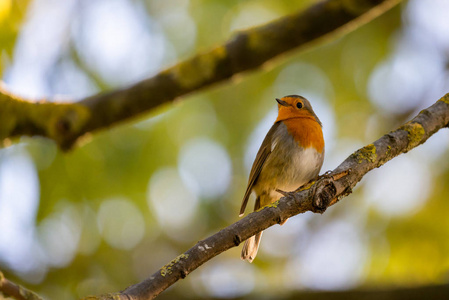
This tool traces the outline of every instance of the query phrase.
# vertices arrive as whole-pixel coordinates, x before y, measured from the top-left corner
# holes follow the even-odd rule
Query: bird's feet
[[[288,192],[278,189],[276,189],[276,193],[277,192],[281,194],[285,197],[294,197],[294,193],[297,191],[292,192]]]
[[[310,189],[316,181],[317,181],[328,174],[330,174],[331,171],[327,171],[326,173],[316,178],[311,180],[305,184],[296,189],[296,190],[288,192],[278,189],[276,189],[277,192],[281,194],[285,197],[290,197],[294,198],[294,196],[295,194],[304,190]]]
[[[329,170],[327,171],[323,174],[318,176],[316,180],[318,180],[322,178],[327,178],[331,177],[332,171]]]
[[[334,182],[348,175],[351,171],[351,169],[336,173],[331,172],[333,171],[328,171],[318,177],[315,181],[320,181],[320,185],[314,185],[313,195],[314,199],[312,203],[314,208],[314,212],[323,213],[328,207],[332,205],[338,201],[340,196],[337,195],[337,190]]]
[[[337,180],[349,174],[351,170],[347,170],[339,173],[333,173],[332,171],[328,171],[314,179],[303,185],[294,191],[290,192],[283,191],[279,189],[275,190],[284,196],[295,199],[296,193],[306,190],[310,190],[312,194],[314,199],[312,203],[314,212],[323,213],[327,208],[329,206],[333,204],[338,200],[335,196],[336,192],[335,187],[332,183]],[[314,184],[319,181],[320,181],[320,184]]]

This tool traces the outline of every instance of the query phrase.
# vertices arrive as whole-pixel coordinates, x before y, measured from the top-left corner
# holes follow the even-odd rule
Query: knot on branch
[[[241,244],[241,239],[239,235],[237,234],[236,233],[233,237],[233,241],[235,246],[239,246],[240,242]]]
[[[312,212],[323,214],[328,207],[336,203],[338,200],[352,192],[352,190],[349,186],[345,188],[341,188],[345,186],[338,182],[338,180],[348,175],[351,170],[349,169],[336,174],[332,174],[332,172],[327,172],[319,178],[312,191],[313,195],[312,204]]]
[[[331,178],[322,178],[317,184],[315,190],[315,194],[312,201],[312,211],[316,213],[324,213],[324,212],[330,204],[333,199],[335,198],[337,190]]]

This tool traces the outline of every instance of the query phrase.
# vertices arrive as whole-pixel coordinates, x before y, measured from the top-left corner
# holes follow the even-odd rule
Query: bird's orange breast
[[[312,117],[299,117],[297,118],[292,118],[282,121],[286,126],[288,131],[294,138],[298,142],[301,147],[306,148],[313,147],[320,153],[322,153],[324,149],[324,141],[322,129],[319,123]]]

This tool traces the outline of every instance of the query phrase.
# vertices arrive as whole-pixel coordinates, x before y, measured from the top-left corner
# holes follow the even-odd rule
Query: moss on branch
[[[86,123],[90,116],[90,112],[88,108],[78,103],[55,103],[42,100],[38,102],[29,102],[9,94],[5,91],[0,89],[0,140],[23,135],[41,135],[55,140],[58,144],[62,144],[67,135],[76,135]]]
[[[33,292],[25,288],[10,281],[6,278],[5,277],[1,271],[0,272],[0,298],[3,299],[2,295],[5,295],[7,297],[13,297],[14,299],[21,300],[42,300],[42,298]]]
[[[37,102],[25,101],[0,90],[0,140],[21,135],[41,135],[55,140],[62,149],[68,149],[84,134],[109,127],[149,111],[160,105],[187,94],[229,79],[236,74],[256,68],[286,52],[297,49],[323,39],[323,37],[332,38],[355,29],[396,5],[401,0],[329,0],[316,3],[307,9],[273,21],[264,25],[239,32],[226,43],[184,61],[130,87],[91,96],[71,104],[52,102],[41,100]]]
[[[184,277],[209,260],[263,230],[295,215],[309,211],[323,213],[326,209],[351,193],[353,189],[362,178],[370,171],[381,166],[398,155],[405,153],[425,142],[429,137],[449,123],[449,103],[443,100],[449,98],[449,93],[432,105],[422,111],[411,121],[391,132],[386,134],[374,142],[356,151],[331,172],[327,173],[319,178],[312,186],[290,193],[276,202],[275,205],[266,206],[250,214],[233,224],[200,242],[142,282],[129,287],[122,292],[119,299],[153,299],[160,293],[180,279]],[[201,251],[207,247],[208,251]]]

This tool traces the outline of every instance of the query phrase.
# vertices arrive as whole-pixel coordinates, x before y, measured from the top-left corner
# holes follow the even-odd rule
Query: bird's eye
[[[301,102],[298,102],[296,105],[297,108],[300,109],[304,106],[303,105]]]

